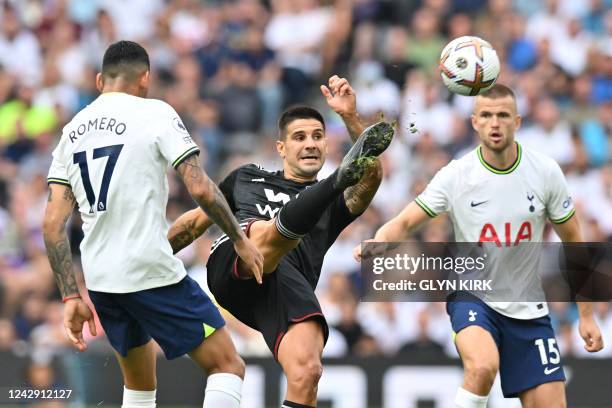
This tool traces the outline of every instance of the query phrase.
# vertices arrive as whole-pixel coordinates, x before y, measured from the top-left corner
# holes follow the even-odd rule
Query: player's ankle
[[[230,408],[239,408],[241,399],[241,393],[243,381],[240,377],[234,374],[226,373],[217,373],[217,374],[208,375],[203,408],[215,408],[219,407]]]
[[[156,408],[156,390],[148,391],[140,391],[128,389],[124,385],[123,400],[121,408]]]
[[[473,393],[461,387],[460,387],[457,392],[454,402],[455,404],[455,408],[486,408],[488,399],[488,395],[486,396],[481,396]]]

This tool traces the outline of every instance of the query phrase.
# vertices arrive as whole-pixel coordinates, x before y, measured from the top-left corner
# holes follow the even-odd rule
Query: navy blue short
[[[188,276],[176,284],[130,293],[119,294],[89,291],[89,294],[108,339],[114,349],[125,357],[130,349],[144,345],[152,338],[161,346],[167,359],[172,359],[183,355],[195,349],[214,331],[224,326],[225,322],[217,308],[196,282]]]
[[[490,333],[497,345],[500,356],[500,374],[502,390],[505,398],[518,397],[522,392],[544,383],[555,381],[565,381],[565,377],[555,335],[548,316],[529,320],[514,319],[500,314],[475,297],[461,293],[451,295],[447,304],[447,311],[450,317],[453,330],[456,334],[466,327],[474,325],[482,327]]]

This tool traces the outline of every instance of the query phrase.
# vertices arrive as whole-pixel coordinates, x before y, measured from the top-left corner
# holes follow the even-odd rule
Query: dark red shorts
[[[322,325],[324,336],[324,341],[327,341],[329,330],[313,288],[301,271],[285,257],[281,261],[276,271],[265,276],[261,286],[253,279],[242,279],[236,275],[237,255],[230,239],[213,246],[214,249],[209,258],[207,265],[207,275],[208,285],[218,303],[235,317],[245,324],[254,329],[261,332],[268,346],[276,358],[281,339],[291,324],[311,319],[318,321]],[[243,228],[250,227],[250,223]]]

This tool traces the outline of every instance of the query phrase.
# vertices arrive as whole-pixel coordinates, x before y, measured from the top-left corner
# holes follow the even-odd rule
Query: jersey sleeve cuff
[[[555,224],[560,224],[564,223],[570,219],[572,218],[575,213],[575,209],[572,209],[568,214],[563,217],[556,219],[551,219],[551,222]]]
[[[65,185],[71,187],[71,186],[70,182],[66,179],[54,177],[48,177],[47,180],[47,184],[56,184]]]
[[[414,200],[417,205],[422,208],[429,217],[433,218],[437,216],[437,214],[432,210],[418,197]]]
[[[172,167],[175,169],[183,162],[189,157],[195,154],[199,154],[200,150],[197,146],[193,146],[183,153],[172,163]]]

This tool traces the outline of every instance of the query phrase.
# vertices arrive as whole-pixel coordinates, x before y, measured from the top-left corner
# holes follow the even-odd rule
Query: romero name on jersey
[[[180,281],[186,274],[183,263],[172,255],[172,250],[166,236],[169,227],[165,211],[168,194],[167,169],[169,163],[175,168],[191,155],[200,152],[175,110],[164,101],[142,98],[119,92],[110,92],[102,94],[73,118],[64,128],[59,144],[53,152],[53,159],[47,182],[70,186],[75,197],[82,217],[85,236],[80,246],[87,289],[111,293],[126,293],[169,285]],[[114,207],[124,211],[106,211]]]

